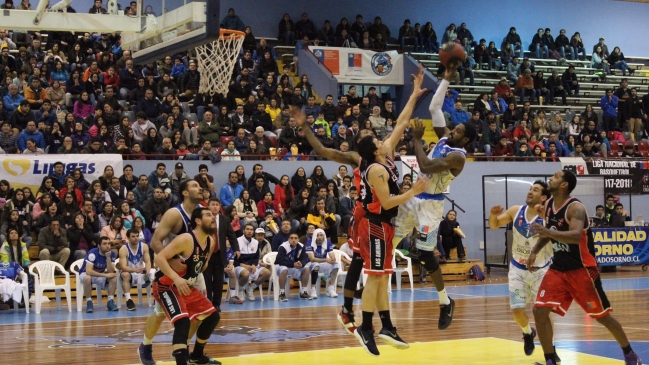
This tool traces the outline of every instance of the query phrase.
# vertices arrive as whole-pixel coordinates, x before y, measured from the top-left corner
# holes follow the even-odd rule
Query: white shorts
[[[257,267],[257,269],[254,274],[248,270],[249,274],[249,281],[256,281],[258,278],[260,273],[263,268]],[[237,281],[238,280],[242,271],[247,270],[244,267],[238,266],[234,268]]]
[[[328,276],[326,277],[330,276],[332,271],[339,268],[339,265],[336,263],[332,264],[324,262],[318,263],[312,262],[309,264],[310,270],[313,272],[317,267],[319,272],[319,273]]]
[[[413,197],[405,203],[399,206],[398,213],[395,222],[395,239],[401,240],[411,234],[414,227],[423,237],[417,240],[416,247],[421,250],[428,251],[434,251],[437,246],[437,239],[440,222],[443,218],[444,200],[424,199]],[[423,236],[426,236],[424,241]]]
[[[510,309],[520,309],[525,308],[528,302],[534,302],[536,298],[539,287],[545,275],[549,268],[549,265],[534,272],[532,272],[518,268],[510,263],[508,277],[509,285]]]
[[[297,280],[300,280],[302,273],[309,265],[307,264],[308,265],[304,266],[300,269],[295,268],[291,268],[284,266],[278,266],[276,269],[276,274],[280,277],[281,273],[288,270],[288,275]]]
[[[105,277],[91,276],[91,285],[95,285],[99,289],[106,289],[107,287],[107,278]],[[79,279],[82,285],[85,277],[88,274],[85,272],[79,274]],[[90,293],[84,293],[84,295],[90,295]]]

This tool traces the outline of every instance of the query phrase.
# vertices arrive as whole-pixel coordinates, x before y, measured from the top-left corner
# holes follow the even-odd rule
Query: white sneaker
[[[246,295],[245,291],[238,291],[237,293],[237,297],[243,301],[244,301],[244,298],[246,298],[245,293]]]
[[[49,297],[43,296],[41,298],[41,303],[49,303],[50,301]],[[29,300],[29,302],[33,304],[36,303],[36,298],[34,294],[32,294]]]
[[[36,302],[36,298],[34,294],[32,294],[29,300],[30,303],[34,303]]]
[[[247,298],[250,301],[255,301],[254,290],[255,289],[251,286],[248,286],[250,287],[246,290]]]
[[[337,298],[338,296],[338,295],[334,287],[332,286],[328,286],[327,289],[326,294],[328,297]]]
[[[310,299],[316,299],[318,298],[318,294],[316,288],[312,288],[311,291],[310,295]]]

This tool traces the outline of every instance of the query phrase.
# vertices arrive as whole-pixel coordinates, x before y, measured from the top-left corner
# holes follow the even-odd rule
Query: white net
[[[198,64],[198,70],[201,76],[200,79],[199,92],[211,95],[219,93],[227,97],[230,76],[231,76],[241,49],[244,38],[242,35],[223,32],[218,40],[196,47],[196,51]]]

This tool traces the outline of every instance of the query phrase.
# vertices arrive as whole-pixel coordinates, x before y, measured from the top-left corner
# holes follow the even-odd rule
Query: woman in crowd
[[[89,93],[87,91],[83,91],[78,100],[74,104],[73,114],[77,120],[83,120],[88,117],[94,115],[95,109],[90,99]]]
[[[128,230],[131,228],[136,217],[141,217],[144,221],[144,218],[139,210],[131,207],[128,201],[122,201],[119,206],[119,215],[121,216],[124,228]]]
[[[291,179],[291,185],[293,189],[293,191],[299,191],[305,187],[306,181],[306,176],[304,168],[300,167],[299,167],[294,174]]]
[[[318,189],[322,186],[326,186],[327,182],[327,178],[325,174],[324,173],[322,166],[318,165],[317,165],[312,172],[311,176],[310,177],[314,186],[314,189]]]
[[[13,195],[13,188],[12,188],[7,180],[0,180],[0,198],[7,200],[11,199]],[[47,177],[43,179],[43,183],[41,185],[42,188],[44,181],[49,177]],[[50,182],[50,186],[52,180],[53,179],[49,178]]]
[[[47,142],[46,142],[48,150],[48,154],[63,154],[60,152],[65,138],[62,131],[62,126],[60,122],[54,121],[52,124],[52,128],[49,134],[46,138]]]
[[[263,160],[264,158],[258,156],[266,154],[267,152],[264,146],[258,146],[258,145],[254,140],[250,140],[247,148],[244,154],[243,160]]]
[[[103,210],[105,203],[111,203],[111,199],[109,193],[102,188],[102,185],[99,180],[95,180],[91,183],[91,187],[88,193],[90,199],[93,203],[93,209],[97,212]]]
[[[595,50],[591,56],[591,63],[590,67],[593,69],[600,69],[607,75],[611,75],[610,65],[601,47],[597,46]]]
[[[260,201],[257,205],[257,209],[260,216],[265,217],[270,213],[274,219],[279,226],[281,218],[281,212],[279,206],[276,201],[273,200],[273,195],[271,192],[267,192],[264,196],[264,199]]]
[[[112,179],[115,175],[114,174],[114,170],[112,166],[109,165],[104,168],[103,174],[98,178],[98,180],[100,182],[102,190],[106,190],[109,186],[111,186]]]
[[[64,179],[64,187],[60,190],[59,194],[59,198],[63,199],[64,195],[68,193],[72,195],[74,202],[78,205],[79,209],[82,209],[84,200],[83,192],[76,187],[76,183],[73,177],[70,175]]]
[[[41,215],[46,212],[50,205],[52,205],[52,198],[50,194],[48,193],[44,193],[46,194],[42,194],[40,198],[34,206],[34,208],[32,212],[32,222],[37,222],[37,221],[40,216]]]
[[[13,210],[17,210],[19,214],[19,224],[27,229],[31,223],[31,216],[32,206],[30,202],[26,200],[23,190],[19,189],[15,189],[14,193],[12,198],[5,203],[3,217],[9,217],[9,213]]]
[[[239,185],[241,185],[245,187],[245,185],[247,181],[244,168],[242,165],[238,165],[235,169],[236,174],[237,172],[238,177],[238,181]]]
[[[257,204],[250,197],[249,191],[247,189],[243,189],[239,197],[235,200],[233,204],[237,210],[237,214],[241,222],[240,221],[241,226],[245,226],[247,224],[251,224],[255,228],[257,228],[257,223],[258,211]]]
[[[309,189],[305,188],[299,191],[299,195],[294,198],[291,202],[289,214],[290,219],[298,222],[300,227],[304,228],[304,227],[308,213],[308,207],[311,194],[310,193]]]
[[[160,147],[161,141],[155,128],[149,128],[146,135],[143,139],[141,144],[142,152],[146,154],[155,154],[158,148]],[[154,158],[149,158],[152,159]]]
[[[113,130],[114,142],[114,144],[119,137],[123,137],[126,141],[126,143],[129,148],[131,147],[130,140],[128,137],[129,135],[129,131],[132,133],[131,125],[128,117],[123,117],[118,125],[115,125]]]
[[[237,213],[237,208],[233,205],[229,206],[224,209],[225,216],[229,218],[231,223],[231,226],[233,230],[237,236],[238,237],[242,235],[241,221]]]
[[[67,236],[70,246],[70,251],[74,261],[85,258],[88,251],[96,246],[93,233],[92,228],[89,224],[85,223],[85,216],[81,213],[77,213],[74,217],[74,222],[71,226],[67,228]]]
[[[2,221],[4,221],[0,227],[0,242],[4,242],[8,237],[8,232],[13,229],[17,231],[20,237],[21,242],[25,242],[26,246],[28,247],[32,244],[32,239],[30,235],[30,229],[29,225],[24,225],[25,220],[21,220],[19,211],[15,209],[11,209],[7,214],[3,214],[3,217],[8,217]]]
[[[461,231],[460,226],[456,219],[456,213],[454,210],[450,210],[447,214],[445,218],[440,224],[439,230],[442,240],[442,244],[448,258],[450,258],[450,251],[453,247],[457,249],[457,256],[459,260],[463,260],[465,256],[465,252],[462,240],[465,236],[463,232]]]
[[[107,226],[103,227],[100,233],[100,236],[104,236],[108,238],[110,242],[112,251],[117,254],[122,246],[127,243],[126,229],[123,226],[123,221],[120,215],[115,214],[111,219],[109,224]]]
[[[291,202],[294,196],[294,190],[290,184],[290,180],[288,175],[282,175],[280,179],[280,184],[276,184],[274,189],[275,201],[279,208],[279,212],[283,215],[285,211],[289,209]]]
[[[190,124],[189,120],[187,118],[183,118],[180,129],[183,141],[184,140],[190,145],[198,146],[199,144],[198,135],[198,131],[196,127]]]
[[[635,70],[629,68],[625,58],[619,47],[615,47],[608,57],[608,61],[612,68],[615,69],[621,70],[625,77],[628,70],[630,75],[633,75]]]
[[[33,210],[33,207],[37,200],[29,187],[23,187],[22,190],[24,194],[24,197],[28,204],[30,204],[30,210]]]
[[[227,147],[221,152],[221,156],[223,156],[223,161],[240,161],[241,159],[240,154],[238,150],[236,150],[234,141],[230,140],[227,144]]]
[[[58,205],[53,203],[48,207],[46,212],[40,215],[37,221],[34,226],[34,230],[38,232],[42,229],[49,226],[51,222],[54,218],[61,220],[62,218],[58,213]]]
[[[80,211],[78,204],[74,200],[74,198],[72,194],[68,192],[63,197],[61,201],[58,206],[58,213],[63,219],[60,225],[62,229],[67,229],[74,224],[74,217],[76,213]]]

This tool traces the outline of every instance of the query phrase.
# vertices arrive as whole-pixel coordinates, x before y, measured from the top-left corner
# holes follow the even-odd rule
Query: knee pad
[[[204,319],[202,321],[197,331],[196,335],[198,339],[205,340],[209,339],[212,333],[218,324],[220,320],[220,313],[214,312]]]
[[[433,252],[421,250],[419,252],[419,258],[421,265],[428,271],[426,272],[431,272],[431,273],[436,271],[440,268],[438,259],[434,256]]]
[[[185,317],[180,319],[179,319],[174,322],[174,332],[172,342],[173,345],[180,344],[187,344],[190,328],[190,322],[189,318]]]

